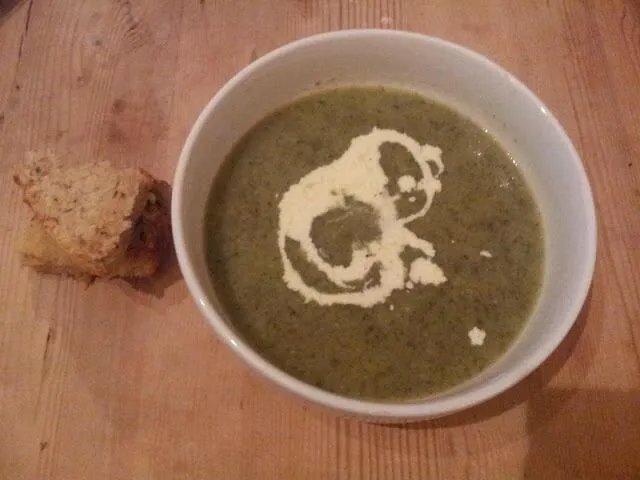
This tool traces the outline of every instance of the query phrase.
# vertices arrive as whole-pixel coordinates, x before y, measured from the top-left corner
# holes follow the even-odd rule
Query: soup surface
[[[505,352],[518,335],[536,302],[541,284],[544,252],[541,220],[533,197],[513,160],[487,132],[448,107],[410,92],[380,87],[350,87],[314,93],[276,111],[252,128],[231,151],[214,183],[207,210],[205,243],[211,278],[229,319],[244,339],[273,364],[305,382],[342,395],[377,400],[408,400],[445,390],[479,373]]]

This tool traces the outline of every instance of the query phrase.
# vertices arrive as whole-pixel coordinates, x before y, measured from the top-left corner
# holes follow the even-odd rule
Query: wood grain
[[[270,2],[180,0],[23,0],[0,10],[0,205],[0,442],[0,479],[70,479],[321,478],[354,479],[463,478],[640,478],[640,3],[634,0],[484,1],[480,2],[385,0],[274,0]],[[216,338],[195,308],[174,265],[155,285],[134,285],[121,281],[84,285],[72,280],[41,276],[20,268],[13,248],[26,214],[9,173],[29,149],[51,148],[75,163],[102,157],[122,165],[139,165],[170,181],[181,145],[198,112],[215,91],[241,67],[279,45],[313,33],[351,27],[395,28],[432,34],[466,45],[494,59],[527,83],[557,115],[581,153],[593,186],[599,221],[599,254],[592,291],[573,331],[553,356],[525,381],[487,404],[451,417],[409,426],[372,425],[338,417],[299,402],[257,378]]]

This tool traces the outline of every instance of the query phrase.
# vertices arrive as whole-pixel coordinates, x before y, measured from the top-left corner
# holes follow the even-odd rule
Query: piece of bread
[[[146,277],[155,274],[170,243],[170,230],[168,206],[161,193],[163,185],[142,169],[117,169],[105,162],[65,168],[52,155],[37,155],[27,161],[14,175],[15,182],[23,189],[24,200],[33,212],[33,217],[18,248],[23,264],[43,272],[96,277]]]

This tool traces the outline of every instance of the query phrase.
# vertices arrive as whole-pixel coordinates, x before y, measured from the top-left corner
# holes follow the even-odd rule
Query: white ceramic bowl
[[[275,383],[301,397],[341,412],[384,421],[407,421],[445,415],[485,401],[514,385],[541,364],[561,342],[576,319],[589,289],[595,261],[596,227],[593,198],[580,158],[559,123],[537,97],[509,73],[480,55],[449,42],[417,34],[382,30],[353,30],[323,34],[296,41],[265,55],[241,71],[217,93],[200,114],[184,145],[175,174],[172,204],[173,233],[178,260],[187,285],[201,311],[217,332],[247,364]],[[475,378],[445,393],[410,403],[378,403],[345,398],[306,384],[286,374],[265,360],[243,341],[222,313],[206,267],[203,241],[205,207],[214,176],[231,148],[250,127],[273,110],[310,91],[338,85],[365,83],[405,87],[444,101],[489,130],[514,157],[532,188],[543,216],[546,247],[545,274],[539,302],[520,338],[498,362]]]

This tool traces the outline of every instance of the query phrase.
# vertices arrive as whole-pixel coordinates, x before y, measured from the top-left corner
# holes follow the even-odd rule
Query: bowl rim
[[[188,135],[180,154],[174,176],[171,211],[173,240],[179,265],[189,291],[201,312],[224,342],[249,366],[277,385],[306,400],[348,414],[368,418],[414,420],[448,415],[484,402],[502,393],[518,383],[544,362],[564,339],[579,315],[591,286],[596,261],[597,227],[593,195],[583,163],[571,140],[556,118],[541,100],[519,80],[503,68],[486,57],[468,48],[437,37],[407,31],[375,29],[349,29],[311,35],[286,44],[271,51],[243,68],[221,87],[199,114]],[[564,316],[555,328],[555,333],[522,362],[511,367],[505,372],[485,383],[474,385],[472,392],[452,393],[452,397],[432,397],[405,403],[370,401],[341,396],[308,384],[284,372],[263,358],[226,324],[207,297],[193,270],[191,258],[184,240],[184,227],[182,215],[184,182],[187,168],[194,146],[210,114],[227,93],[264,66],[297,49],[319,43],[340,41],[373,36],[392,40],[412,39],[450,49],[471,61],[482,64],[502,76],[506,76],[522,95],[527,96],[543,113],[570,152],[564,159],[573,163],[582,195],[591,201],[584,203],[587,237],[584,253],[587,268],[582,278],[576,279],[573,295]]]

